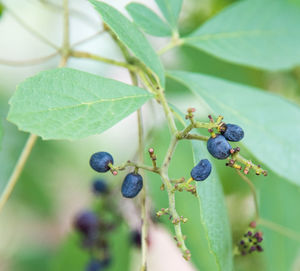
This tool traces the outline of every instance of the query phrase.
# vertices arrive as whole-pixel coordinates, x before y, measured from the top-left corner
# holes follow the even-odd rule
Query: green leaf
[[[172,29],[176,30],[177,28],[177,23],[181,8],[182,4],[182,0],[155,0],[155,1],[166,19],[172,28]]]
[[[211,174],[204,182],[197,182],[197,195],[200,206],[201,223],[202,223],[206,233],[206,238],[209,245],[209,250],[212,255],[214,255],[218,270],[226,271],[232,270],[233,268],[232,241],[231,234],[223,192],[221,184],[217,173],[215,167],[213,167]],[[206,149],[206,145],[204,142],[196,141],[192,141],[194,164],[195,165],[202,159],[211,157]]]
[[[295,143],[299,141],[300,131],[300,126],[296,124],[300,118],[300,111],[299,107],[279,96],[265,92],[263,90],[219,79],[209,76],[185,72],[175,71],[169,73],[169,76],[187,87],[198,97],[206,102],[210,106],[211,110],[216,116],[223,115],[225,122],[238,124],[245,130],[245,137],[242,142],[257,158],[279,175],[288,179],[298,185],[300,185],[298,166],[300,162],[300,145]]]
[[[300,205],[300,188],[281,179],[272,172],[265,182],[257,182],[257,187],[259,188],[260,210],[260,215],[265,219],[280,226],[280,228],[284,227],[282,233],[268,227],[263,227],[264,240],[262,244],[264,251],[263,255],[266,261],[266,266],[262,269],[266,271],[281,270],[296,270],[295,263],[298,261],[300,244],[299,242],[300,232],[300,210],[295,207]],[[287,236],[291,229],[297,235],[297,239],[293,235]]]
[[[151,96],[151,95],[142,89],[113,80],[104,78],[84,72],[67,68],[60,68],[39,73],[39,74],[26,80],[20,84],[10,101],[10,110],[8,116],[8,120],[16,124],[20,130],[26,131],[40,136],[45,139],[78,139],[103,132],[142,106]]]
[[[3,4],[0,2],[0,19],[2,15],[3,14],[4,8]]]
[[[109,27],[117,36],[121,42],[125,44],[139,60],[145,64],[153,73],[157,75],[162,86],[164,86],[165,82],[164,71],[163,67],[158,56],[153,49],[148,41],[143,34],[137,27],[136,25],[127,19],[124,15],[114,8],[109,5],[105,3],[94,0],[89,0],[95,7],[95,8],[101,15],[103,20]]]
[[[147,33],[154,36],[164,37],[165,36],[170,36],[172,35],[172,31],[168,25],[155,13],[152,10],[145,6],[141,4],[137,3],[130,3],[130,4],[126,6],[126,8],[130,15],[133,19],[136,24],[140,27]]]
[[[249,0],[245,1],[240,1],[226,9],[210,20],[185,39],[185,44],[198,48],[218,57],[234,63],[270,70],[288,69],[300,63],[300,52],[299,48],[300,38],[300,27],[294,27],[300,24],[300,6],[285,0]]]
[[[1,145],[3,137],[3,132],[4,134],[2,123],[2,119],[0,119],[0,151],[1,149],[2,143]]]

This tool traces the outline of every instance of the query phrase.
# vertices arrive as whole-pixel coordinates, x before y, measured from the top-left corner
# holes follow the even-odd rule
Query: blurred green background
[[[11,197],[0,216],[0,271],[34,271],[83,270],[89,254],[80,249],[78,237],[72,231],[73,218],[80,210],[88,208],[97,200],[90,191],[91,181],[96,175],[88,165],[90,155],[97,151],[104,150],[113,154],[118,164],[134,157],[137,147],[136,117],[134,114],[101,135],[74,142],[60,141],[38,141]],[[192,48],[184,47],[166,54],[163,58],[166,67],[170,69],[179,69],[212,75],[260,88],[280,95],[300,105],[300,68],[283,72],[267,72],[227,63]],[[9,67],[0,64],[0,112],[5,131],[0,153],[0,187],[3,187],[11,172],[23,146],[27,136],[5,120],[8,108],[8,101],[18,83],[39,71],[57,66],[58,57],[44,64],[26,67]],[[268,178],[252,178],[258,190],[261,212],[267,219],[299,232],[300,222],[299,206],[300,202],[300,192],[298,187],[283,181],[271,171]],[[299,242],[263,228],[265,234],[264,253],[235,258],[235,270],[240,271],[256,270],[271,271],[300,270]],[[247,185],[230,169],[225,167],[223,162],[217,162],[217,168],[221,178],[226,198],[234,242],[238,240],[253,213],[253,204]],[[31,36],[4,11],[0,23],[0,58],[19,60],[35,58],[52,52],[49,48]],[[31,1],[10,0],[4,2],[29,24],[57,44],[61,43],[61,18],[60,1],[53,1],[57,8],[47,5],[47,1],[29,0]],[[199,225],[199,214],[197,200],[189,195],[181,193],[177,196],[179,213],[188,218],[190,222],[183,226],[184,234],[188,236],[187,244],[191,247],[194,255],[192,265],[200,270],[214,271],[207,246],[203,240],[203,230]],[[172,240],[163,228],[164,223],[170,230],[173,226],[167,220],[160,224],[153,225],[153,235],[149,270],[193,270],[192,266],[185,265]],[[180,32],[185,36],[215,14],[234,1],[228,0],[185,0],[180,18]],[[109,238],[112,246],[113,264],[109,270],[138,270],[139,262],[139,251],[129,243],[129,231],[139,224],[121,225]],[[166,126],[161,117],[161,110],[154,103],[148,103],[144,110],[144,119],[148,136],[148,145],[156,149],[159,162],[164,155],[169,138]],[[72,7],[71,33],[73,43],[96,31],[100,24],[98,17],[86,1],[75,0],[70,2]],[[120,69],[86,60],[71,60],[69,66],[124,81],[129,82],[127,73]],[[171,165],[170,176],[187,176],[193,164],[190,146],[188,141],[180,144]],[[188,91],[170,79],[167,83],[167,94],[171,101],[183,109],[192,106],[199,106]],[[107,35],[103,35],[79,48],[113,58],[121,58],[120,54]],[[147,179],[147,185],[150,191],[149,204],[154,211],[167,206],[166,194],[159,189],[161,184],[157,176],[149,175]],[[123,175],[114,178],[106,173],[105,179],[119,191]],[[167,40],[148,37],[157,49]],[[130,1],[123,0],[110,3],[121,9]],[[159,252],[157,240],[161,240],[165,250]],[[197,111],[199,117],[207,116],[207,110]],[[173,260],[176,264],[170,269],[165,268],[167,262],[171,266]],[[149,6],[154,6],[153,2],[143,1]],[[117,201],[121,201],[121,195],[118,191]],[[243,154],[250,156],[244,149]]]

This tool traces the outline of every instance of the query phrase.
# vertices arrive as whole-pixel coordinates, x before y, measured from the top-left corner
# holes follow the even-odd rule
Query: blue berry
[[[99,226],[99,221],[97,216],[92,212],[88,211],[85,211],[81,213],[76,217],[74,225],[77,230],[82,233],[82,234],[91,236],[92,235],[96,232]]]
[[[221,131],[221,133],[226,139],[230,141],[237,142],[243,139],[244,135],[244,132],[242,128],[237,125],[233,124],[226,124],[224,128],[224,131]]]
[[[96,179],[93,183],[93,186],[92,187],[95,194],[104,194],[108,192],[108,188],[107,184],[104,180],[100,179]]]
[[[113,164],[113,158],[109,153],[105,152],[97,152],[92,155],[90,159],[90,165],[95,171],[100,172],[106,172],[111,169],[110,168],[108,165],[109,163]]]
[[[212,167],[211,168],[211,164],[208,159],[202,159],[191,171],[191,177],[196,181],[202,181],[204,180],[210,175]]]
[[[225,137],[219,134],[217,134],[216,137],[212,137],[208,140],[207,144],[207,148],[210,154],[214,157],[218,159],[225,159],[230,156],[230,151],[232,148],[225,138]]]
[[[86,271],[99,271],[103,269],[103,265],[101,261],[96,259],[94,259],[90,260],[90,261],[86,267]]]
[[[127,198],[132,198],[136,196],[141,190],[143,186],[143,180],[142,176],[136,173],[129,173],[125,178],[122,185],[121,191],[123,196]]]

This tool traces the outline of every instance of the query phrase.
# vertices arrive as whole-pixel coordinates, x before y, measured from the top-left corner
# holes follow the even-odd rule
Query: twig
[[[177,39],[173,39],[165,46],[159,50],[157,52],[158,55],[162,55],[172,49],[183,44],[183,40],[182,40],[178,38]]]
[[[71,46],[72,48],[83,44],[92,40],[102,34],[105,33],[105,30],[100,30],[93,34],[77,42],[76,42]]]
[[[12,66],[16,67],[20,67],[36,65],[43,63],[53,58],[59,54],[59,52],[56,52],[47,56],[42,57],[34,59],[27,60],[21,61],[14,61],[10,60],[0,59],[0,65]]]
[[[27,161],[29,156],[36,141],[37,137],[36,135],[31,134],[28,139],[26,145],[25,145],[21,154],[10,177],[3,193],[0,199],[0,212],[9,198],[21,174],[26,162]]]
[[[98,55],[92,54],[87,52],[75,51],[71,51],[70,54],[70,56],[78,58],[85,58],[110,64],[128,69],[131,71],[137,71],[137,67],[133,65],[123,62],[121,62],[103,57]]]

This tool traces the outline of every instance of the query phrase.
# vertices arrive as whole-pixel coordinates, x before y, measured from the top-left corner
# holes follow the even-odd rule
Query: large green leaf
[[[275,173],[271,174],[265,182],[258,182],[257,187],[259,188],[260,204],[260,215],[265,219],[266,219],[293,231],[298,235],[297,241],[294,236],[287,237],[284,233],[288,234],[289,230],[284,230],[283,234],[266,227],[263,228],[264,240],[262,244],[265,250],[263,254],[266,260],[266,266],[263,270],[267,271],[280,270],[299,270],[299,261],[296,268],[295,262],[296,263],[299,256],[300,242],[299,244],[300,228],[300,210],[294,206],[299,206],[300,202],[300,189],[292,184],[280,179]]]
[[[8,119],[19,127],[19,129],[33,133],[38,135],[45,139],[77,139],[100,133],[111,127],[116,123],[135,111],[147,101],[151,96],[145,90],[109,79],[104,78],[84,72],[67,68],[60,68],[39,73],[39,74],[26,80],[20,84],[10,101],[10,110],[8,115]]]
[[[165,81],[164,74],[164,70],[159,58],[142,32],[138,29],[136,25],[127,19],[124,15],[114,8],[109,5],[105,3],[94,0],[89,0],[95,7],[95,8],[101,15],[103,20],[125,45],[131,50],[133,54],[158,76],[159,79],[162,86],[164,86]]]
[[[2,143],[1,145],[3,137],[3,131],[4,133],[2,123],[2,119],[0,119],[0,151],[1,149]]]
[[[204,182],[197,182],[197,191],[200,208],[200,212],[201,222],[205,231],[210,253],[214,255],[218,270],[229,271],[233,269],[232,241],[226,206],[222,188],[216,169],[213,167],[211,174]],[[199,141],[192,141],[194,164],[195,165],[202,159],[208,158],[210,156],[206,148],[206,144]]]
[[[224,80],[219,79],[209,76],[185,72],[174,71],[169,73],[169,76],[178,81],[190,89],[196,96],[205,101],[216,115],[223,115],[225,122],[234,123],[241,125],[245,132],[245,137],[242,141],[255,156],[266,165],[280,175],[299,185],[300,185],[298,170],[298,165],[300,162],[300,146],[297,142],[300,135],[300,126],[295,124],[300,118],[300,108],[279,96],[268,93],[256,88],[242,85]]]
[[[185,39],[185,43],[207,52],[218,57],[235,63],[271,70],[288,69],[300,63],[300,52],[299,48],[300,40],[300,28],[295,26],[300,25],[300,6],[286,0],[246,0],[232,5],[210,20]]]
[[[177,23],[178,19],[182,4],[182,0],[155,0],[161,11],[168,22],[173,29],[176,30],[177,28]]]
[[[140,27],[147,33],[154,36],[164,37],[165,36],[170,36],[172,35],[172,31],[170,28],[157,14],[147,7],[141,4],[137,3],[130,3],[130,4],[126,6],[126,8],[128,12],[131,16],[136,24]]]

